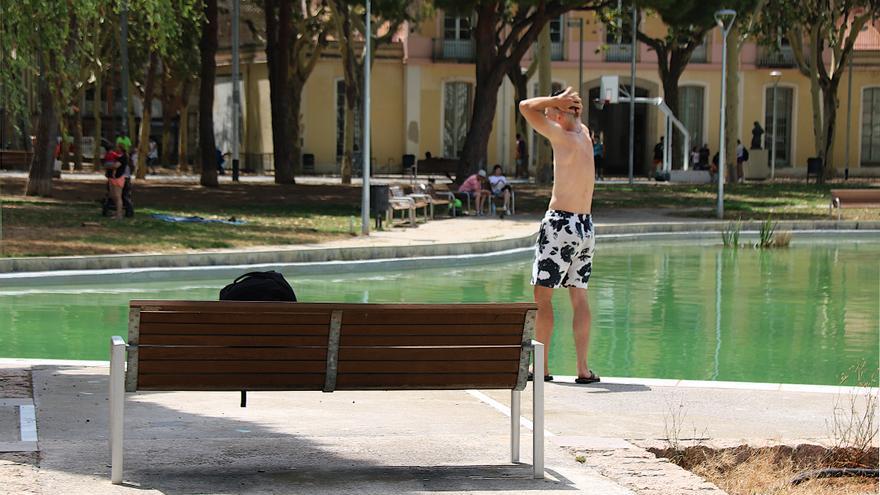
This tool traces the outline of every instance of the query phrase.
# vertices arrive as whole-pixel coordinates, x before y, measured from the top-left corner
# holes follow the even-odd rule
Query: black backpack
[[[297,302],[296,296],[291,286],[285,279],[282,274],[274,271],[252,272],[239,276],[230,284],[221,289],[219,296],[219,300],[252,301],[282,301]]]
[[[749,153],[748,149],[744,148],[743,151],[742,161],[747,162],[749,161]]]
[[[286,301],[293,302],[297,301],[294,291],[282,274],[274,271],[250,272],[238,277],[230,284],[221,289],[219,296],[219,300],[248,301]],[[247,402],[246,391],[242,389],[240,406],[245,408]]]

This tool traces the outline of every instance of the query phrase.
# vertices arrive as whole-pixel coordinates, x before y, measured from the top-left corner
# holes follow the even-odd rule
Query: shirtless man
[[[589,369],[587,359],[591,319],[587,295],[587,289],[592,267],[592,260],[595,242],[591,211],[595,172],[593,147],[588,128],[580,122],[582,107],[580,96],[569,87],[548,97],[538,97],[522,101],[519,106],[520,112],[535,130],[550,140],[554,154],[554,182],[549,208],[541,223],[531,281],[534,286],[534,297],[538,307],[536,322],[537,340],[544,344],[545,359],[544,380],[550,382],[553,378],[547,365],[553,328],[552,289],[567,288],[574,312],[573,329],[577,358],[577,383],[592,383],[600,381],[599,377]]]

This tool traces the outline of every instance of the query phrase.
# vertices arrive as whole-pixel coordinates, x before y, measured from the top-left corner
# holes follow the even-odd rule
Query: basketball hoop
[[[610,103],[610,99],[598,99],[598,98],[593,100],[593,104],[596,109],[600,111],[604,109],[604,106]]]

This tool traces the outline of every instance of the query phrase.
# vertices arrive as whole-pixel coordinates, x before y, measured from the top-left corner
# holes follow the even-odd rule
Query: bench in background
[[[833,215],[833,208],[838,208],[838,220],[840,220],[842,208],[880,208],[880,188],[875,189],[831,189],[831,203],[829,207],[829,214]]]

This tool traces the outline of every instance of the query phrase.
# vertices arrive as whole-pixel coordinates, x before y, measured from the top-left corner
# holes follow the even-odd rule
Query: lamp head
[[[772,71],[771,71],[770,75],[774,82],[778,82],[782,75],[782,73],[780,71],[776,70]]]
[[[735,10],[728,9],[724,9],[715,12],[714,16],[718,25],[722,30],[727,31],[732,25],[735,19],[737,14]]]

